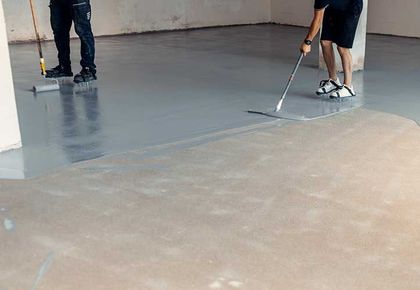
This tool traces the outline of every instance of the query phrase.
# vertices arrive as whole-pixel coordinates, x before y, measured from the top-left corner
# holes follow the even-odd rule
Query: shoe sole
[[[323,93],[322,91],[322,93],[317,91],[316,93],[315,91],[316,95],[321,96],[331,95],[333,93],[339,89],[335,89],[329,92]]]
[[[91,79],[93,80],[85,81],[77,81],[73,80],[75,84],[85,84],[94,82],[98,79]]]
[[[326,93],[316,92],[316,95],[319,96],[323,96],[331,94],[333,92],[329,93]]]
[[[338,97],[330,96],[330,99],[340,99],[353,98],[357,96],[358,95],[353,95],[355,96],[342,96]]]
[[[47,76],[44,78],[49,79],[60,79],[71,78],[75,76],[73,75],[68,75],[70,76],[66,76],[54,77],[47,77]]]

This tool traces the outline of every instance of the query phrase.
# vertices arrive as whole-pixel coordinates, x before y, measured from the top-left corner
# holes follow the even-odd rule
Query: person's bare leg
[[[352,86],[352,76],[353,72],[352,61],[352,55],[350,49],[346,48],[338,47],[339,54],[340,54],[344,72],[344,85],[351,88]]]
[[[337,80],[337,74],[335,56],[333,48],[333,44],[332,41],[324,40],[322,40],[321,43],[323,56],[326,63],[329,75],[329,78],[333,80]]]

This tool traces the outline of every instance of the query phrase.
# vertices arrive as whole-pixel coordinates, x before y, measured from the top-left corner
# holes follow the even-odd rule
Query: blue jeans
[[[91,26],[91,9],[90,0],[51,0],[50,4],[51,14],[51,24],[58,53],[59,64],[64,67],[71,68],[70,51],[70,30],[74,22],[76,34],[79,36],[81,43],[81,66],[89,68],[96,71],[95,58],[95,42]]]

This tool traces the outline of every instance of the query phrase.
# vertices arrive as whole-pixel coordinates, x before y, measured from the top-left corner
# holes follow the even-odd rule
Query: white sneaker
[[[320,96],[323,95],[328,95],[340,89],[341,89],[342,85],[339,79],[337,77],[337,80],[327,79],[329,80],[322,80],[320,83],[319,88],[316,92],[316,94]]]
[[[356,94],[353,87],[349,87],[345,85],[343,85],[342,88],[334,92],[330,95],[330,98],[335,99],[342,98],[355,97],[356,95]]]

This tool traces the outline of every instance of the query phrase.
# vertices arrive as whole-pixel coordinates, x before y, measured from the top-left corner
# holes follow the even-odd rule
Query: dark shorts
[[[352,11],[343,11],[328,7],[326,8],[324,16],[322,32],[321,36],[321,40],[329,40],[337,44],[337,46],[345,48],[352,48],[354,41],[361,13],[363,9],[363,1],[356,0],[357,3],[352,6]]]

